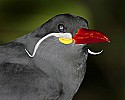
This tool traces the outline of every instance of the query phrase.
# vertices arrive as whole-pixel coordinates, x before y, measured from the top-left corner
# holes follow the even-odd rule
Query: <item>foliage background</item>
[[[111,43],[105,43],[93,45],[89,45],[89,48],[95,51],[99,50],[104,49],[104,51],[101,55],[95,56],[89,55],[87,66],[87,72],[85,76],[84,80],[77,94],[75,95],[74,100],[125,100],[125,58],[124,60],[125,52],[125,44],[124,46],[125,40],[125,5],[124,7],[125,1],[123,0],[69,0],[32,0],[0,0],[0,43],[2,44],[8,42],[21,36],[29,33],[45,22],[52,17],[58,14],[63,13],[69,13],[81,16],[87,19],[89,23],[89,28],[94,29],[101,31],[107,35],[109,38],[110,36]]]

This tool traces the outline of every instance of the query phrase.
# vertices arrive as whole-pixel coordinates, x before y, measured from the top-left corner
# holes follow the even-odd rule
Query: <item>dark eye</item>
[[[64,32],[65,26],[62,24],[60,24],[59,23],[58,28],[60,32]]]

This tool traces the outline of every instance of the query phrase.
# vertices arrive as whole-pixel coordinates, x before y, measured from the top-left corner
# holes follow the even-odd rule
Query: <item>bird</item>
[[[45,23],[32,32],[2,45],[0,47],[0,100],[71,100],[78,90],[84,78],[86,71],[86,61],[89,53],[96,54],[100,54],[92,52],[88,49],[87,44],[91,43],[104,42],[109,42],[108,38],[100,32],[93,30],[88,29],[88,21],[82,17],[70,14],[60,14],[53,17]]]

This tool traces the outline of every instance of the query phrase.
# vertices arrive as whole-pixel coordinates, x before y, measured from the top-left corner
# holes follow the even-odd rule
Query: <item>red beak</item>
[[[101,32],[93,30],[82,28],[80,29],[79,29],[77,33],[73,38],[75,42],[75,44],[88,44],[93,43],[106,42],[110,42],[109,38],[107,37]]]

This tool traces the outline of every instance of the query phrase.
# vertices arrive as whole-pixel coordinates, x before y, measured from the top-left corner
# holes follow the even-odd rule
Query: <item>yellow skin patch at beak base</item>
[[[59,41],[64,44],[71,44],[73,41],[73,39],[71,38],[59,38]]]

